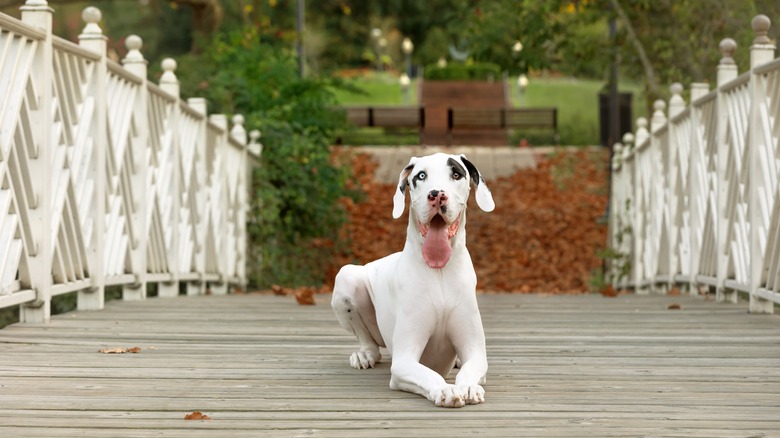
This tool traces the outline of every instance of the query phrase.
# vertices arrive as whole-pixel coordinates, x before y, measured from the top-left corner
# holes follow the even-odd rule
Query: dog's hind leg
[[[332,307],[342,327],[355,334],[360,345],[360,350],[350,354],[350,365],[357,369],[365,369],[374,367],[382,358],[378,348],[384,345],[377,323],[375,309],[368,290],[364,266],[346,265],[339,272],[336,277],[332,299]]]

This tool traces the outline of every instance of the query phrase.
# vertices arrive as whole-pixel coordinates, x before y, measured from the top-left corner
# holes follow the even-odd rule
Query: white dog
[[[471,186],[476,187],[476,200],[479,207],[488,212],[495,208],[492,196],[476,167],[464,157],[440,153],[420,158],[412,158],[400,175],[398,189],[394,197],[393,218],[398,218],[404,213],[406,188],[410,193],[410,210],[406,241],[403,251],[361,266],[345,265],[337,275],[332,300],[332,306],[342,326],[356,335],[361,348],[350,355],[350,365],[357,369],[372,368],[381,358],[379,347],[386,347],[392,355],[390,388],[412,392],[426,397],[438,406],[456,407],[483,402],[485,376],[488,369],[484,333],[476,297],[476,275],[465,242],[466,206]],[[461,365],[453,386],[444,380],[453,368],[457,358]]]

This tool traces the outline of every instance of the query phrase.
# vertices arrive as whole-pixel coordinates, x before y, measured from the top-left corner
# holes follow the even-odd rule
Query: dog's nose
[[[437,206],[446,204],[448,198],[445,192],[437,190],[431,190],[428,195],[428,199],[431,206]]]

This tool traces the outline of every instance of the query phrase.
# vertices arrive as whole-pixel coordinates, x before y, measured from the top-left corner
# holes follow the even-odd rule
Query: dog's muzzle
[[[448,198],[444,191],[432,190],[427,197],[430,209],[430,214],[428,223],[418,222],[418,228],[424,240],[422,248],[423,256],[428,266],[435,269],[439,269],[445,267],[450,258],[452,253],[452,247],[450,239],[456,235],[459,227],[459,220],[457,219],[448,225],[445,219],[448,209],[447,202]]]

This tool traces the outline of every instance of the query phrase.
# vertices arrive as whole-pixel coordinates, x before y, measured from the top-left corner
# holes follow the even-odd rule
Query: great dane
[[[400,174],[398,186],[393,199],[393,219],[399,219],[405,210],[405,194],[408,187],[410,195],[410,211],[405,245],[402,251],[361,266],[345,265],[336,276],[332,306],[342,326],[356,335],[361,348],[349,356],[350,365],[357,369],[373,368],[381,359],[379,347],[386,347],[392,355],[390,388],[415,393],[426,397],[437,406],[456,407],[484,402],[484,379],[488,368],[484,333],[475,292],[477,279],[466,244],[466,204],[472,186],[476,188],[475,198],[479,207],[488,212],[495,208],[491,194],[477,168],[464,155],[436,154],[419,158],[413,157]],[[461,364],[453,385],[444,380],[454,367],[457,358]]]

